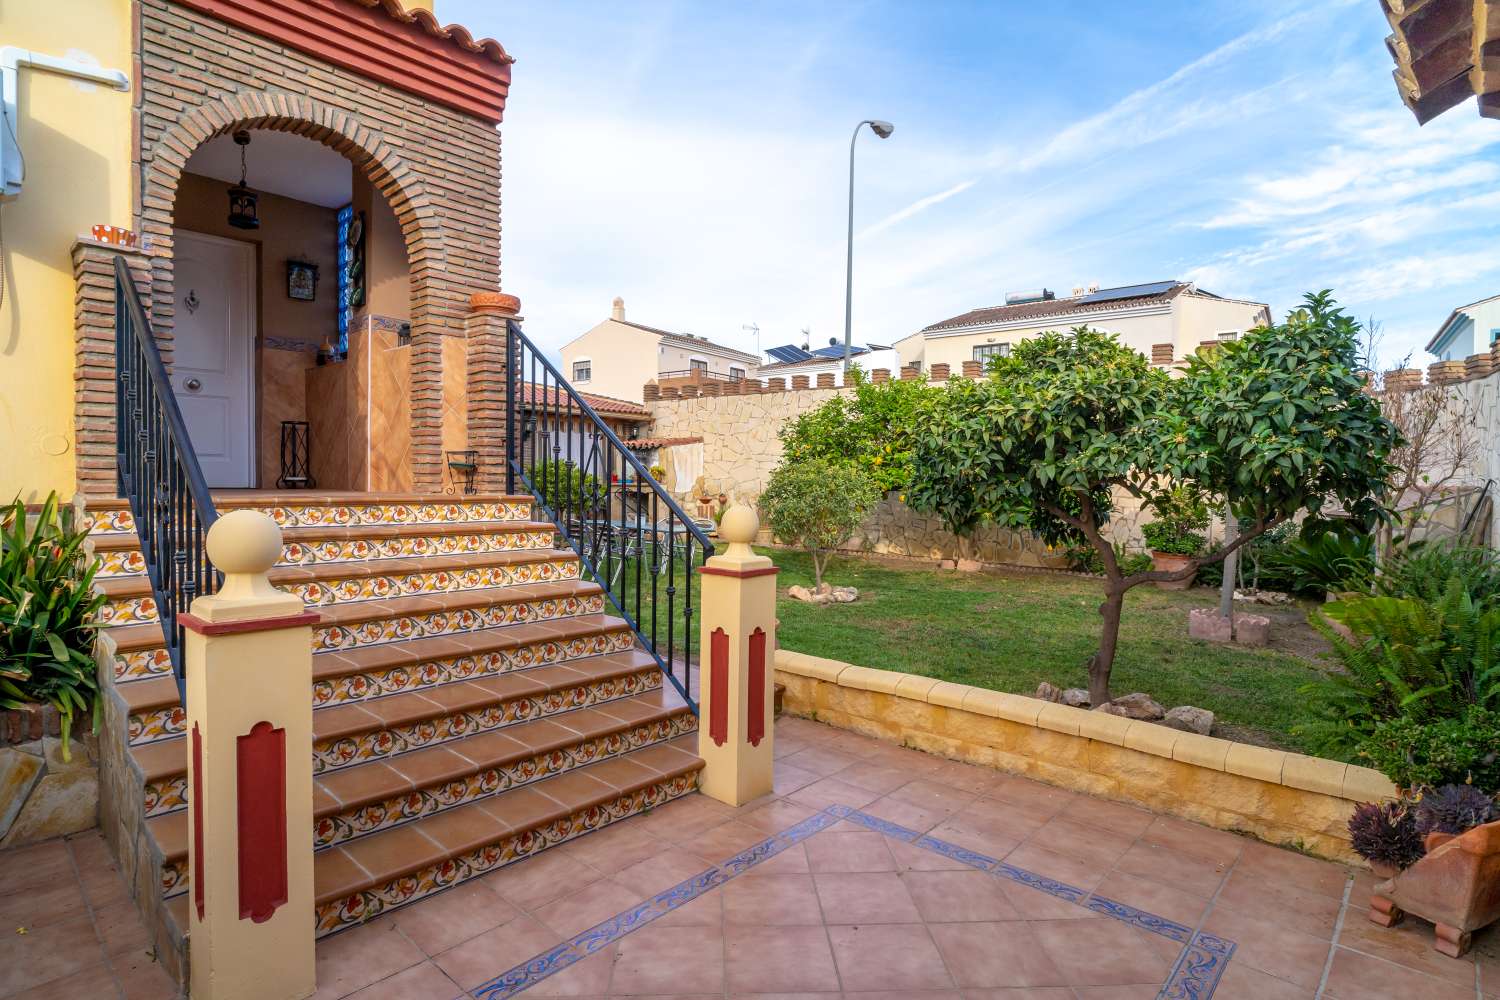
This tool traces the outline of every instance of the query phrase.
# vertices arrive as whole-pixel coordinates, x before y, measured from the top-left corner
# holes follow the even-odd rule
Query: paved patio
[[[779,722],[776,795],[738,810],[694,795],[319,943],[319,999],[500,1000],[507,996],[807,997],[1124,1000],[1162,995],[1237,1000],[1404,998],[1482,1000],[1500,999],[1500,943],[1492,930],[1479,937],[1473,958],[1455,961],[1432,952],[1430,927],[1418,921],[1384,931],[1364,919],[1371,876],[1199,826],[794,719]],[[166,996],[163,976],[128,943],[139,930],[110,894],[107,866],[95,834],[33,849],[72,866],[32,878],[39,887],[72,872],[53,919],[0,947],[0,997],[62,996],[92,985],[91,996]],[[44,941],[87,942],[93,964],[71,971]],[[35,895],[9,893],[1,906],[12,924],[35,909]],[[27,866],[0,854],[0,882]],[[90,916],[60,916],[76,892]]]

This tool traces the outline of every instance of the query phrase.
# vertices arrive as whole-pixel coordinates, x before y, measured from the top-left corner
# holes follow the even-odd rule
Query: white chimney
[[[625,318],[625,311],[623,298],[618,296],[614,298],[612,308],[612,320],[624,322]]]

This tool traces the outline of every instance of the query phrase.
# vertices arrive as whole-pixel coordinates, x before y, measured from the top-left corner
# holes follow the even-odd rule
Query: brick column
[[[771,659],[776,647],[776,568],[768,558],[754,554],[750,546],[759,529],[759,520],[751,508],[736,504],[723,515],[718,535],[730,544],[723,554],[709,558],[702,569],[700,653],[700,697],[699,756],[706,762],[700,778],[702,793],[736,807],[772,791],[773,766],[773,687]]]
[[[479,492],[504,492],[506,483],[506,418],[507,394],[506,373],[507,319],[519,319],[520,300],[515,296],[498,292],[477,292],[470,297],[470,310],[465,322],[468,345],[467,386],[468,439],[469,447],[479,452],[479,465],[475,482]]]
[[[116,461],[116,294],[114,260],[122,256],[130,267],[144,303],[150,303],[151,273],[148,259],[142,251],[99,242],[80,236],[71,249],[75,282],[75,376],[74,440],[77,489],[87,495],[114,497],[118,491]],[[169,371],[171,366],[170,340],[164,344],[157,343]]]
[[[266,575],[282,553],[282,534],[269,515],[244,509],[223,515],[208,531],[207,556],[226,576],[219,593],[197,599],[178,622],[186,627],[186,740],[189,798],[189,931],[191,943],[191,995],[198,1000],[300,1000],[315,992],[314,941],[312,722],[312,627],[320,615],[306,612],[301,599],[272,587]]]
[[[949,378],[950,372],[950,365],[943,363],[936,363],[931,366],[931,380],[935,382],[945,381]]]
[[[984,367],[983,362],[976,360],[967,360],[962,362],[961,370],[963,377],[971,379],[978,379],[983,377]]]

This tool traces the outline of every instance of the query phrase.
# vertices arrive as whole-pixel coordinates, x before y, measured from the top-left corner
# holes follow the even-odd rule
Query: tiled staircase
[[[314,631],[312,698],[317,933],[333,932],[690,791],[697,786],[696,719],[624,620],[606,614],[602,587],[580,578],[580,560],[570,548],[556,548],[552,524],[532,521],[528,496],[473,496],[438,504],[429,496],[232,494],[215,498],[217,509],[262,508],[282,525],[285,548],[270,578],[323,616]],[[158,952],[184,976],[188,837],[184,716],[129,510],[125,501],[89,502],[92,545],[103,563],[98,585],[108,596],[102,654],[111,674],[105,700],[103,823],[147,916],[156,915]]]

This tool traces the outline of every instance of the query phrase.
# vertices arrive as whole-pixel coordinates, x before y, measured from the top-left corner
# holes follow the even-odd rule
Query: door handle
[[[200,380],[196,378],[188,378],[184,384],[185,389],[190,392],[197,392],[201,390],[202,384]]]

